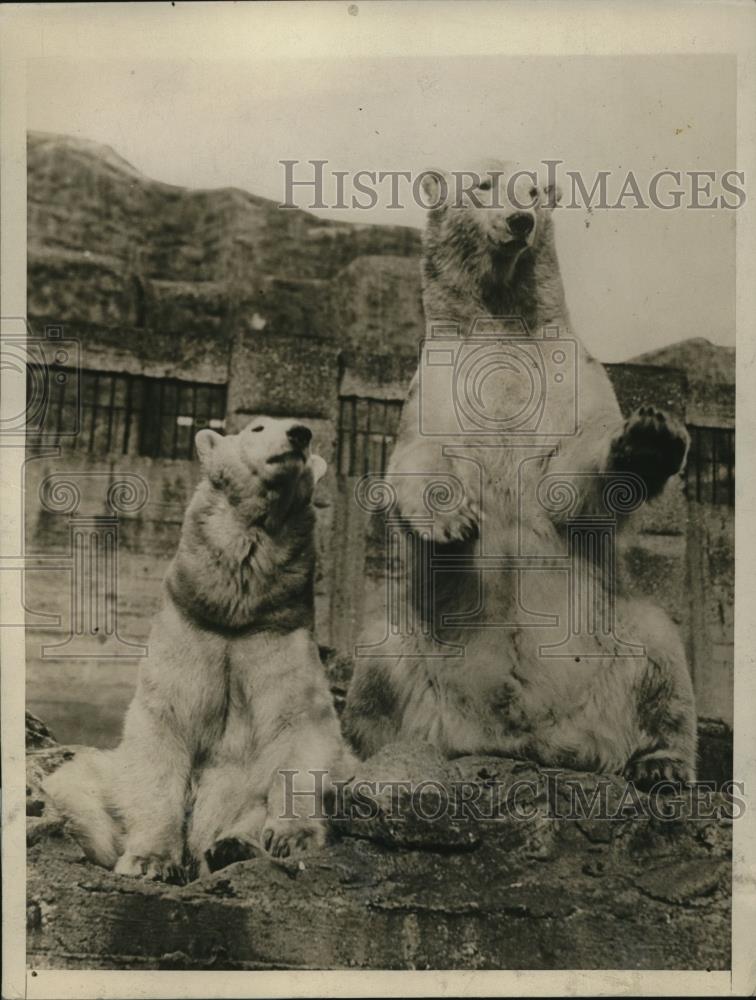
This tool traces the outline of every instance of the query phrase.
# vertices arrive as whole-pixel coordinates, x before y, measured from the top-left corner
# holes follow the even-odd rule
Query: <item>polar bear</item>
[[[691,780],[695,774],[696,718],[691,681],[678,631],[659,607],[624,596],[618,588],[614,550],[617,529],[643,500],[655,497],[684,464],[688,442],[685,427],[653,406],[643,407],[624,421],[605,370],[575,338],[569,320],[555,246],[552,213],[560,192],[514,164],[494,161],[477,169],[478,185],[455,188],[454,178],[440,170],[425,173],[424,188],[429,205],[422,266],[426,335],[383,486],[401,533],[387,579],[395,606],[365,628],[345,711],[345,733],[363,757],[397,738],[431,741],[449,754],[492,753],[534,757],[543,764],[626,774],[643,786],[660,779]]]
[[[251,854],[255,847],[279,857],[324,844],[326,832],[324,810],[315,806],[330,781],[348,778],[353,759],[342,741],[338,721],[312,634],[315,514],[311,501],[314,486],[325,470],[325,461],[310,452],[311,430],[295,421],[256,417],[242,433],[224,437],[209,428],[197,432],[196,445],[203,474],[184,519],[179,547],[165,577],[163,606],[151,631],[148,656],[141,667],[136,692],[126,716],[121,744],[114,751],[83,751],[47,779],[45,789],[91,860],[123,874],[178,880]]]

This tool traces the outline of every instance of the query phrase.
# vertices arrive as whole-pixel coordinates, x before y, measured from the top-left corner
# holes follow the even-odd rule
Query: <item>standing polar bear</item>
[[[345,715],[346,733],[363,757],[396,738],[430,740],[448,754],[495,753],[532,757],[548,765],[621,773],[646,786],[661,778],[692,781],[695,772],[696,720],[691,680],[677,629],[659,608],[617,592],[614,565],[614,530],[641,501],[655,497],[684,463],[688,441],[685,429],[661,411],[645,406],[624,420],[604,368],[573,338],[557,259],[551,211],[559,200],[558,188],[538,184],[533,174],[496,160],[478,171],[479,185],[455,191],[452,177],[439,171],[426,173],[424,187],[430,208],[424,239],[423,294],[427,333],[384,484],[404,535],[402,554],[389,575],[389,587],[401,590],[385,620],[370,622],[359,648]]]
[[[136,693],[127,713],[121,744],[114,751],[83,751],[46,779],[45,788],[90,859],[121,874],[179,880],[249,855],[255,847],[281,857],[325,843],[326,816],[315,800],[332,782],[350,777],[354,759],[343,743],[333,703],[312,634],[315,513],[310,499],[327,463],[310,452],[311,430],[295,421],[260,417],[240,433],[224,437],[206,428],[195,436],[203,474],[185,515],[179,547],[166,575],[163,606],[151,630],[148,657],[141,666]]]

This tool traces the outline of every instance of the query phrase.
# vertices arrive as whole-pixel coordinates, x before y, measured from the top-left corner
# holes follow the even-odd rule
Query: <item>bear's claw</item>
[[[461,542],[470,541],[478,537],[480,516],[471,505],[465,504],[458,509],[450,513],[435,512],[430,521],[427,511],[420,515],[409,513],[402,513],[403,520],[413,531],[420,535],[429,534],[432,541],[437,544],[445,545],[454,542]]]
[[[325,825],[317,821],[304,821],[293,819],[268,821],[262,832],[262,845],[268,854],[277,858],[285,858],[291,855],[319,849],[325,845],[326,837]]]
[[[649,497],[657,495],[663,488],[668,478],[679,472],[682,467],[689,441],[687,431],[677,420],[659,409],[644,405],[634,412],[625,423],[622,433],[614,443],[612,450],[612,466],[615,470],[631,472],[641,477],[646,484]]]
[[[125,852],[118,860],[113,870],[117,874],[133,877],[142,877],[149,880],[153,880],[176,884],[185,884],[187,877],[182,865],[164,858],[153,855],[143,856]]]
[[[226,837],[216,841],[210,849],[205,852],[204,859],[210,872],[214,872],[227,866],[240,861],[249,860],[256,857],[258,853],[252,845],[246,841],[236,837]]]
[[[670,757],[662,756],[640,757],[629,762],[625,770],[625,777],[637,787],[646,791],[663,782],[667,784],[682,785],[692,780],[692,770],[684,761]]]

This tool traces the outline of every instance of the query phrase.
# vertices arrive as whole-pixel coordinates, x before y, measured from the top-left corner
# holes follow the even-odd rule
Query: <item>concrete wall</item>
[[[341,350],[329,339],[278,336],[266,331],[237,332],[227,354],[229,431],[243,426],[256,411],[305,419],[313,428],[315,447],[330,467],[315,496],[318,513],[317,640],[348,654],[358,637],[362,621],[382,600],[385,564],[382,520],[359,509],[354,500],[355,478],[335,475],[339,396],[352,394],[383,399],[403,398],[417,360],[410,352],[376,355]],[[652,597],[665,607],[683,631],[695,678],[701,714],[732,721],[733,518],[731,509],[688,504],[681,479],[676,477],[659,498],[640,512],[622,539],[625,584],[630,591]],[[178,539],[182,515],[198,475],[195,462],[66,452],[29,458],[26,477],[26,553],[36,558],[68,553],[71,513],[47,508],[40,498],[40,486],[50,475],[77,484],[82,494],[79,513],[107,516],[107,488],[122,477],[140,477],[146,500],[139,510],[118,515],[120,556],[116,593],[111,596],[118,609],[119,631],[125,640],[143,643],[160,598],[160,581]],[[83,736],[110,743],[118,734],[114,726],[133,688],[138,659],[109,658],[108,648],[96,643],[91,658],[55,660],[41,653],[42,645],[57,642],[68,627],[70,574],[37,570],[26,576],[29,610],[61,615],[61,624],[29,631],[29,696],[32,709],[63,728],[61,738],[74,741],[82,736],[70,721],[71,704],[80,706],[76,716],[96,719]],[[637,365],[613,365],[608,368],[624,412],[653,400],[685,419],[687,382],[680,373]],[[159,338],[135,356],[102,332],[85,346],[84,357],[99,366],[156,373],[171,369],[172,354]],[[213,371],[217,381],[224,370],[219,341],[195,342],[188,338],[181,374],[196,376]]]
[[[687,649],[701,713],[733,724],[734,668],[734,588],[733,581],[734,559],[734,509],[723,505],[690,503],[687,527],[686,566],[685,584],[689,598],[688,609]]]

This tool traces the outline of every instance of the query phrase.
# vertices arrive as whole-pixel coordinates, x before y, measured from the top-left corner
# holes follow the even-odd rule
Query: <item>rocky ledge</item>
[[[75,747],[60,747],[38,719],[28,724],[28,961],[31,968],[252,970],[257,969],[722,969],[729,968],[731,825],[739,804],[720,793],[646,795],[614,777],[544,770],[529,762],[501,758],[463,757],[448,762],[430,747],[396,744],[365,763],[360,784],[346,790],[330,847],[299,859],[273,861],[263,856],[232,864],[184,887],[127,879],[87,863],[39,791],[39,779],[77,751]]]

